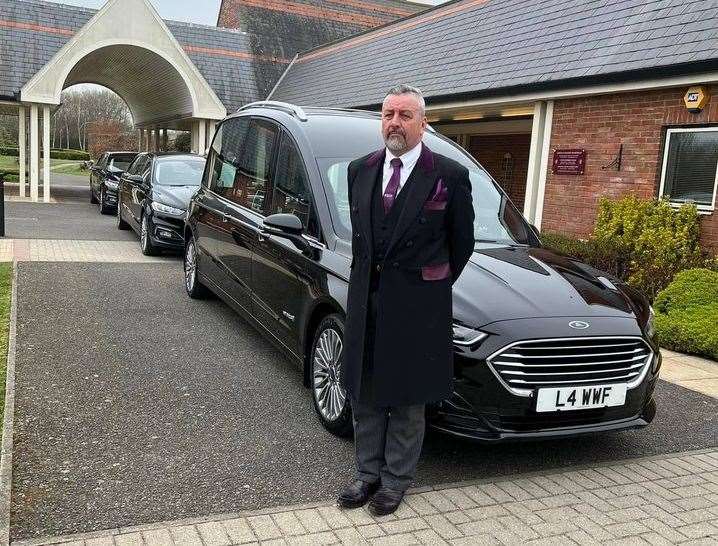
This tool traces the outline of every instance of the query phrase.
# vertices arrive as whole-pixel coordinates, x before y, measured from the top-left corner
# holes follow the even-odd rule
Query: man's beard
[[[391,133],[385,140],[386,147],[393,153],[402,152],[405,150],[406,144],[406,140],[404,136],[398,133]]]

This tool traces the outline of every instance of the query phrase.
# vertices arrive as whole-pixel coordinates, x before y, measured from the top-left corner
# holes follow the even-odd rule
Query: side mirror
[[[294,214],[279,213],[268,216],[264,221],[264,225],[270,232],[277,230],[289,235],[301,235],[303,228],[301,220]]]
[[[530,226],[535,235],[540,238],[540,231],[535,225],[531,224],[530,225]]]
[[[273,235],[287,239],[293,243],[302,253],[307,253],[311,252],[312,248],[306,240],[302,237],[303,226],[301,220],[294,214],[279,213],[268,216],[264,221],[262,231],[268,235]]]

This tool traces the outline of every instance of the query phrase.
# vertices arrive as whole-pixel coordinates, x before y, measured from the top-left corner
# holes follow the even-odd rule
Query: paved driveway
[[[136,264],[20,263],[18,285],[17,389],[13,478],[12,535],[13,539],[62,534],[263,507],[332,499],[352,473],[352,444],[325,433],[312,413],[310,394],[302,387],[300,374],[249,326],[218,300],[190,301],[183,293],[180,261],[164,263]],[[418,477],[419,485],[504,475],[697,448],[716,445],[718,401],[663,382],[657,392],[659,415],[650,429],[547,443],[482,446],[434,435],[428,435]]]

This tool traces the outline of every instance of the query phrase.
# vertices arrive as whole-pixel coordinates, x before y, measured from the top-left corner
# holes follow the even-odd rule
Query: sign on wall
[[[708,90],[705,86],[694,86],[689,88],[684,96],[684,101],[687,109],[693,113],[699,113],[706,105],[710,98],[710,94]]]
[[[566,175],[580,175],[584,174],[586,162],[586,153],[585,149],[566,149],[562,150],[558,149],[554,151],[552,169],[553,174]]]

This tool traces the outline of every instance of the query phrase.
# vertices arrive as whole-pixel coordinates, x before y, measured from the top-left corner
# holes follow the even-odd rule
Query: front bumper
[[[184,218],[173,217],[154,212],[152,216],[152,229],[150,234],[150,238],[153,245],[160,248],[172,250],[182,250],[184,247]]]
[[[536,390],[529,396],[517,396],[501,383],[486,361],[486,357],[497,349],[513,341],[502,336],[487,347],[482,346],[471,352],[459,351],[455,353],[455,371],[454,392],[450,398],[428,408],[428,426],[435,430],[468,439],[484,442],[492,442],[551,439],[595,433],[641,428],[646,426],[655,418],[656,406],[652,396],[656,384],[661,363],[660,350],[649,342],[653,353],[643,380],[635,387],[627,391],[626,402],[623,406],[555,412],[536,412]],[[636,335],[636,330],[615,335]]]

